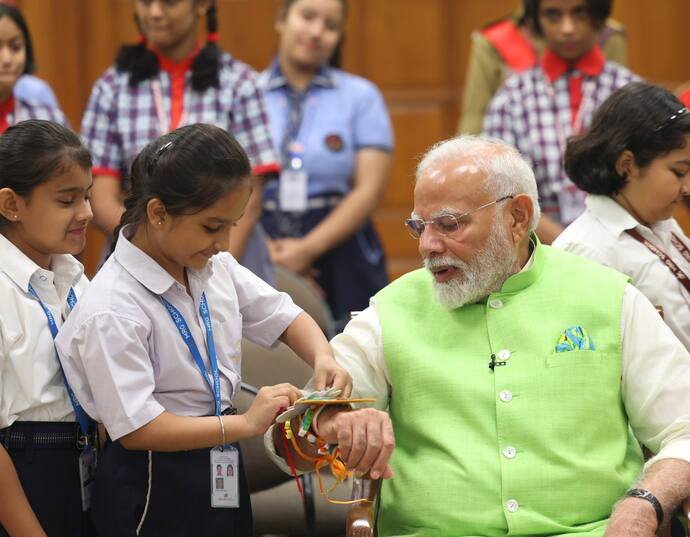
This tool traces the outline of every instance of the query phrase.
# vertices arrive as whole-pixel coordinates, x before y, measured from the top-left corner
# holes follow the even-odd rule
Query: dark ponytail
[[[202,92],[211,87],[219,87],[219,74],[220,50],[217,45],[218,35],[217,9],[214,0],[212,0],[206,13],[207,25],[207,42],[192,63],[192,88],[196,91]],[[135,15],[134,19],[141,36],[139,42],[133,45],[123,45],[118,52],[115,63],[118,71],[129,74],[129,86],[134,89],[140,82],[156,77],[160,69],[158,58],[155,53],[149,48],[140,23]]]
[[[233,190],[244,181],[251,177],[251,168],[247,155],[239,144],[226,130],[207,124],[194,124],[182,127],[157,139],[146,146],[134,160],[131,170],[131,189],[125,201],[125,211],[118,226],[114,232],[112,250],[113,252],[121,229],[130,224],[137,226],[145,222],[148,202],[152,199],[159,199],[171,216],[197,213],[211,206],[219,199]]]
[[[192,87],[197,91],[203,91],[210,87],[219,87],[219,73],[220,51],[217,45],[218,35],[218,31],[217,10],[215,0],[213,0],[209,6],[206,14],[207,22],[207,42],[192,63]]]

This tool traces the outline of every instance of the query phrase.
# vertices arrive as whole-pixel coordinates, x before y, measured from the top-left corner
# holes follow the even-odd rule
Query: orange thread
[[[340,505],[350,505],[366,501],[368,499],[364,498],[353,500],[335,500],[330,498],[330,494],[341,484],[353,474],[345,466],[340,456],[339,449],[336,448],[332,453],[327,453],[319,457],[313,457],[304,453],[299,446],[294,434],[287,435],[286,426],[284,423],[282,429],[284,434],[283,439],[284,444],[288,453],[288,462],[295,477],[297,480],[296,471],[287,447],[288,436],[297,455],[306,461],[313,462],[319,485],[320,492],[329,503]],[[326,491],[324,486],[320,471],[325,465],[329,465],[332,475],[336,478],[336,483]],[[327,445],[320,437],[316,440],[323,446]],[[301,487],[298,480],[298,488],[302,494]]]

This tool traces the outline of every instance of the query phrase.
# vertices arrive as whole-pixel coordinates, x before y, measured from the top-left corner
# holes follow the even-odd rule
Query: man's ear
[[[534,208],[532,199],[527,194],[518,194],[511,199],[507,204],[507,208],[510,226],[510,233],[514,244],[518,244],[527,236],[529,236],[531,229],[531,224],[534,213]]]

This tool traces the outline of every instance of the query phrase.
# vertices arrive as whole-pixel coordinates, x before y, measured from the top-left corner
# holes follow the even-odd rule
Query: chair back
[[[322,298],[314,287],[303,276],[283,267],[275,266],[276,282],[277,289],[290,295],[294,302],[313,318],[329,339],[335,335],[334,328],[335,325],[332,313],[326,301]]]

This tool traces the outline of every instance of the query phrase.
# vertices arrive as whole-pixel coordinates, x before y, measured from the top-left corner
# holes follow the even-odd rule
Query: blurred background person
[[[476,134],[481,132],[485,113],[492,98],[507,77],[513,73],[520,73],[537,65],[544,49],[544,40],[538,33],[534,32],[526,13],[529,8],[529,1],[523,0],[523,5],[508,15],[488,23],[472,33],[468,64],[462,96],[462,109],[457,133]],[[627,46],[625,29],[620,22],[607,18],[598,35],[598,43],[607,59],[622,65],[627,65]]]
[[[348,5],[346,0],[284,0],[276,21],[279,43],[277,58],[261,76],[275,146],[280,149],[283,172],[279,181],[268,183],[264,195],[263,224],[272,239],[271,255],[274,262],[295,272],[313,276],[322,290],[338,324],[342,325],[349,320],[350,312],[367,308],[369,298],[387,283],[386,265],[381,244],[370,218],[379,204],[389,178],[393,137],[389,115],[379,90],[369,81],[328,65],[342,40]]]
[[[526,15],[535,31],[544,38],[546,47],[539,66],[508,78],[491,102],[484,123],[484,132],[514,145],[528,158],[537,178],[542,214],[537,233],[542,241],[548,244],[584,210],[584,195],[568,178],[563,167],[562,160],[568,138],[581,132],[588,127],[597,108],[611,93],[637,77],[627,69],[605,58],[598,43],[600,32],[610,14],[612,0],[526,0]]]
[[[29,92],[17,93],[17,87],[18,81],[27,74],[33,72],[35,63],[32,41],[25,19],[17,8],[4,3],[0,3],[0,135],[10,126],[27,119],[43,119],[66,125],[67,121],[64,115],[58,108],[41,103]]]
[[[27,66],[29,70],[19,77],[14,89],[14,92],[16,96],[26,101],[37,102],[53,108],[58,108],[59,106],[56,96],[48,83],[33,74],[36,67],[34,61],[32,64]],[[0,4],[3,4],[17,8],[15,0],[0,0]]]
[[[255,177],[278,172],[279,166],[272,144],[261,94],[256,85],[256,72],[217,47],[218,29],[215,3],[209,0],[135,0],[135,18],[142,37],[138,44],[121,48],[115,63],[95,82],[82,123],[81,132],[94,158],[94,183],[92,200],[95,225],[111,236],[124,210],[123,199],[130,188],[128,174],[133,158],[147,143],[180,126],[195,123],[209,123],[228,130],[248,153]],[[274,277],[263,233],[259,226],[262,181],[255,181],[253,197],[232,237],[230,251],[244,265],[269,283],[273,283]],[[202,17],[206,18],[207,32],[205,45],[200,44],[197,28]]]

